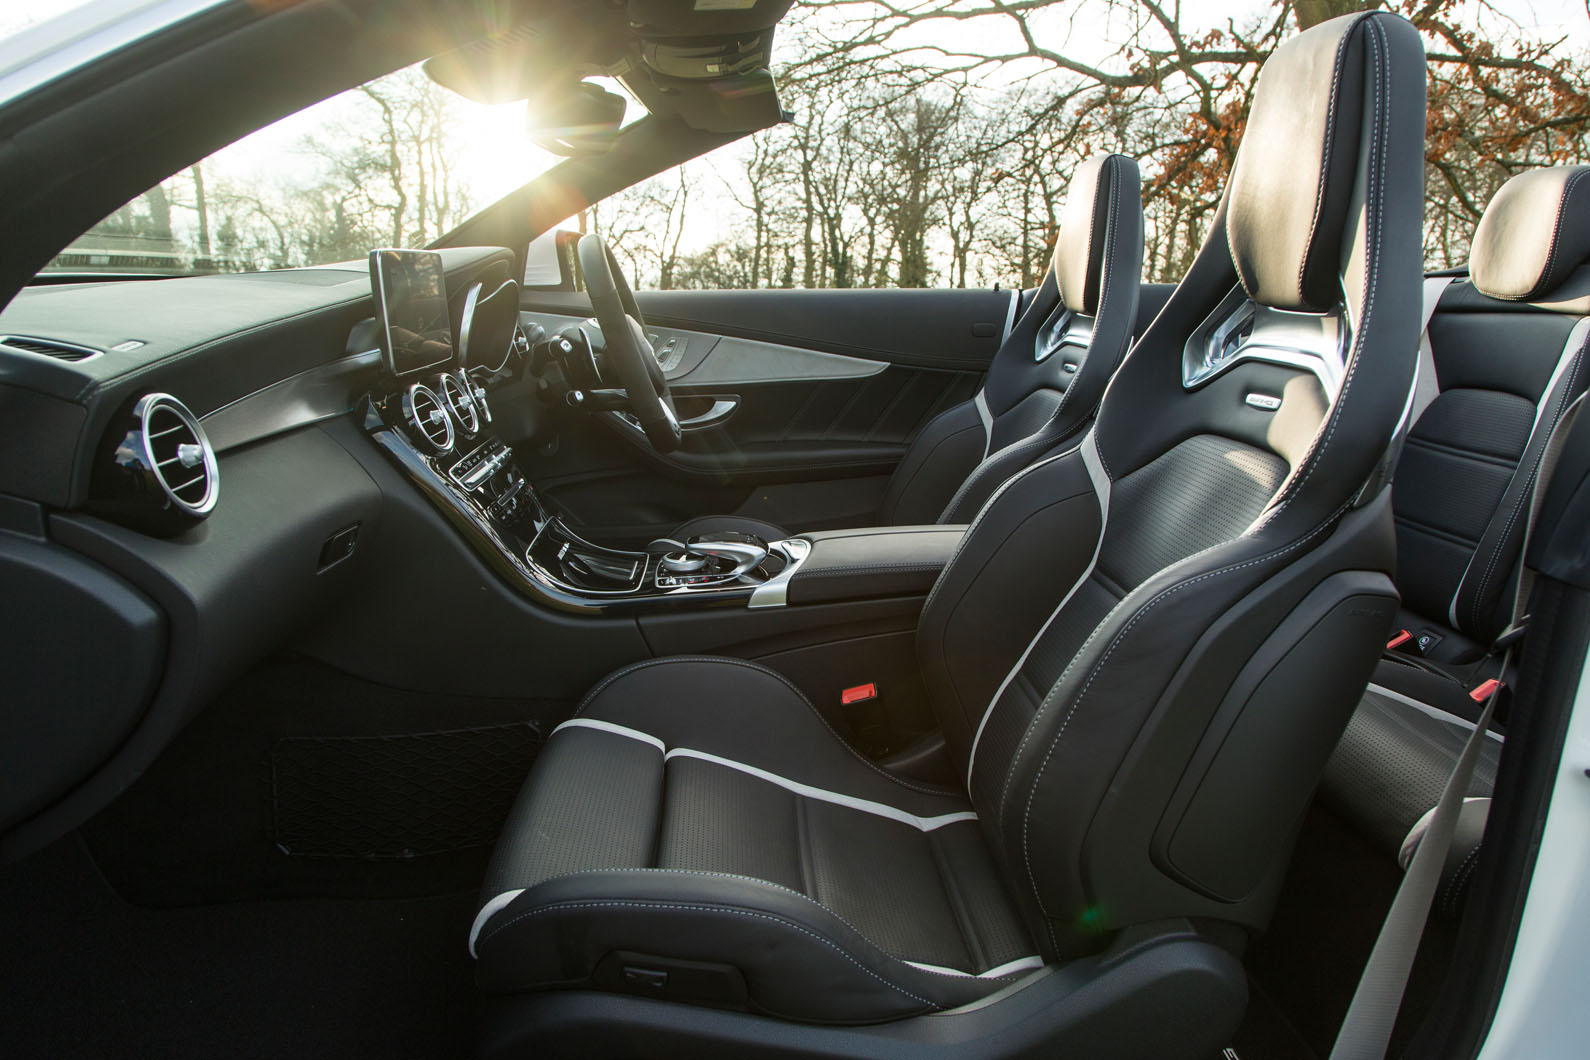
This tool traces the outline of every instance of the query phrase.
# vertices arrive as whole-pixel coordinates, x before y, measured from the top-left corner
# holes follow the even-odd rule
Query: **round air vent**
[[[410,387],[403,397],[403,416],[419,435],[437,452],[449,452],[453,447],[455,439],[453,422],[439,396],[427,386],[417,383]]]
[[[468,386],[467,377],[461,372],[456,375],[450,373],[440,376],[438,389],[448,411],[456,421],[464,434],[471,437],[478,433],[481,425],[481,419],[472,387]]]
[[[154,533],[175,533],[206,517],[215,508],[219,491],[219,475],[215,452],[198,419],[182,402],[167,393],[151,393],[139,399],[133,407],[129,426],[110,455],[106,478],[96,490],[96,504],[121,521]]]
[[[174,507],[195,518],[202,518],[214,508],[218,495],[219,476],[214,450],[197,418],[177,398],[164,394],[153,394],[143,397],[133,411],[140,418],[143,444],[159,486]]]

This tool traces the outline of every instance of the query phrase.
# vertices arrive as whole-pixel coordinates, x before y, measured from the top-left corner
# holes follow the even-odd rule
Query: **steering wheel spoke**
[[[578,243],[578,255],[596,320],[601,328],[606,349],[605,360],[609,366],[615,367],[630,409],[654,449],[666,453],[678,448],[683,438],[664,373],[646,337],[644,319],[624,274],[602,238],[594,233],[583,236]]]

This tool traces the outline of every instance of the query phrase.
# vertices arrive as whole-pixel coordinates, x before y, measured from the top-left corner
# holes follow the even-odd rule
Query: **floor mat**
[[[1241,1024],[1228,1050],[1222,1054],[1220,1060],[1318,1060],[1318,1056],[1258,984],[1250,980],[1248,1006]]]
[[[476,1023],[471,961],[464,945],[476,897],[472,894],[397,900],[326,899],[248,902],[154,910],[124,903],[105,882],[75,835],[0,875],[0,1055],[15,1057],[306,1058],[439,1058],[472,1055]]]

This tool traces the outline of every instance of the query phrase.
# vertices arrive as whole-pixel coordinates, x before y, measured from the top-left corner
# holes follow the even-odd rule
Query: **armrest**
[[[964,524],[867,528],[800,534],[813,545],[810,553],[788,582],[787,601],[793,605],[864,599],[927,595],[959,544],[966,529]]]

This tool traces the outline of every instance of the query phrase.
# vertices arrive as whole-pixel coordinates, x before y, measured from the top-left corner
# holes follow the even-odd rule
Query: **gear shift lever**
[[[694,552],[701,553],[719,560],[728,561],[735,566],[725,577],[737,577],[751,570],[760,564],[768,556],[768,549],[764,546],[747,542],[733,541],[697,541],[689,547]]]
[[[731,581],[753,570],[768,557],[766,545],[748,535],[724,534],[728,540],[698,539],[687,545],[671,538],[654,539],[647,547],[648,553],[659,555],[659,573],[683,580],[688,584],[717,583]]]

